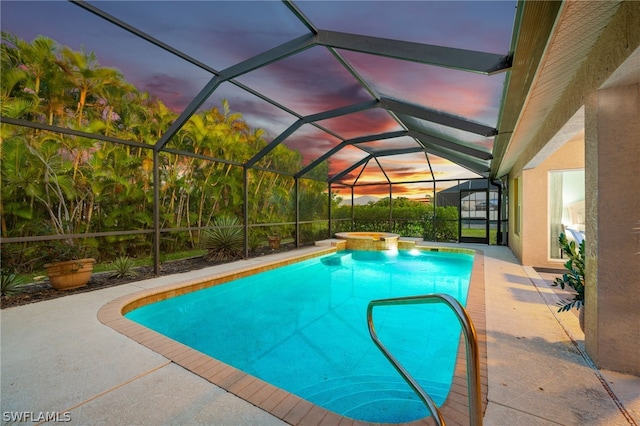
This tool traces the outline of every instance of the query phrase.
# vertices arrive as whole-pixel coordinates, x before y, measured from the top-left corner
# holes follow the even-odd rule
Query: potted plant
[[[92,274],[95,259],[87,256],[87,248],[72,241],[68,240],[53,240],[46,248],[48,252],[45,257],[52,260],[44,265],[52,287],[59,290],[63,290],[81,287],[87,284]]]
[[[554,285],[558,285],[563,289],[567,286],[571,288],[575,291],[573,298],[561,302],[558,312],[568,311],[574,307],[580,311],[580,324],[583,329],[584,313],[581,309],[584,304],[585,263],[585,243],[584,239],[578,246],[574,241],[569,241],[564,233],[560,233],[559,241],[562,252],[566,255],[568,259],[564,266],[567,271],[560,277],[554,279]]]
[[[270,249],[274,250],[278,250],[280,247],[281,238],[279,235],[275,234],[276,235],[271,235],[267,236]]]

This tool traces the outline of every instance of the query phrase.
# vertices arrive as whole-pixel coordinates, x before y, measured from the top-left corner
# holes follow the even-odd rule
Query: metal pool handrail
[[[375,300],[369,302],[367,310],[367,322],[371,337],[376,345],[408,384],[420,398],[430,411],[437,425],[445,425],[445,421],[435,403],[427,393],[395,358],[381,342],[378,337],[373,322],[373,310],[375,306],[436,303],[443,302],[452,309],[464,330],[466,345],[467,369],[467,381],[469,404],[469,417],[470,425],[482,425],[482,417],[480,383],[479,353],[477,337],[474,325],[466,311],[456,299],[446,294],[430,294],[425,295]]]

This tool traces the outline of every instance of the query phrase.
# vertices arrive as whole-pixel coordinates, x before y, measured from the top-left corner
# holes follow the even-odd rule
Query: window
[[[551,259],[558,259],[562,257],[559,245],[558,238],[561,233],[565,233],[569,241],[573,240],[578,244],[584,239],[585,223],[585,178],[584,169],[579,170],[559,171],[550,171],[548,176],[549,196],[549,246]]]

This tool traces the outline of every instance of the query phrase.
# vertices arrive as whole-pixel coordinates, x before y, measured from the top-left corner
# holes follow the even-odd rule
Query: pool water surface
[[[371,252],[344,251],[304,261],[138,308],[126,314],[128,318],[320,406],[351,418],[373,422],[405,422],[428,416],[427,410],[371,341],[366,325],[366,310],[369,300],[432,293],[447,293],[465,304],[473,259],[472,255],[456,253],[435,253],[417,251]],[[446,398],[452,378],[460,332],[458,321],[443,305],[405,305],[394,307],[376,308],[374,319],[380,338],[440,405]]]

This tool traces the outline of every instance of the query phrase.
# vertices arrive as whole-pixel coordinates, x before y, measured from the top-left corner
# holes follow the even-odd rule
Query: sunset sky
[[[308,33],[308,29],[279,1],[113,1],[89,3],[219,71],[269,49]],[[39,34],[77,50],[95,51],[101,65],[118,68],[130,83],[160,99],[179,113],[214,75],[136,37],[67,1],[4,1],[0,3],[1,29],[29,41]],[[515,1],[302,1],[294,3],[316,28],[507,55],[510,45],[515,13]],[[379,95],[446,112],[490,126],[496,126],[505,73],[488,76],[337,49],[339,53]],[[298,54],[238,77],[237,81],[269,97],[285,107],[304,116],[374,99],[325,47],[316,46]],[[223,83],[201,108],[209,108],[227,98],[233,111],[240,112],[251,126],[266,129],[268,142],[296,121],[296,117],[229,83]],[[403,129],[386,110],[377,108],[317,123],[345,139]],[[300,151],[308,163],[339,143],[340,139],[306,124],[284,143]],[[424,153],[379,158],[389,177],[396,181],[431,179]],[[428,155],[437,179],[478,177],[469,171],[436,156]],[[434,132],[492,149],[492,139],[456,131],[424,121],[420,124]],[[362,149],[350,147],[339,152],[330,162],[331,173],[337,173],[367,155]],[[372,149],[415,146],[415,140],[404,137],[366,143],[362,146]],[[358,182],[379,182],[385,179],[376,163],[372,160]],[[406,185],[406,196],[424,196],[424,189]],[[361,173],[357,168],[345,179],[348,183]],[[374,195],[388,196],[388,190],[384,190]]]

